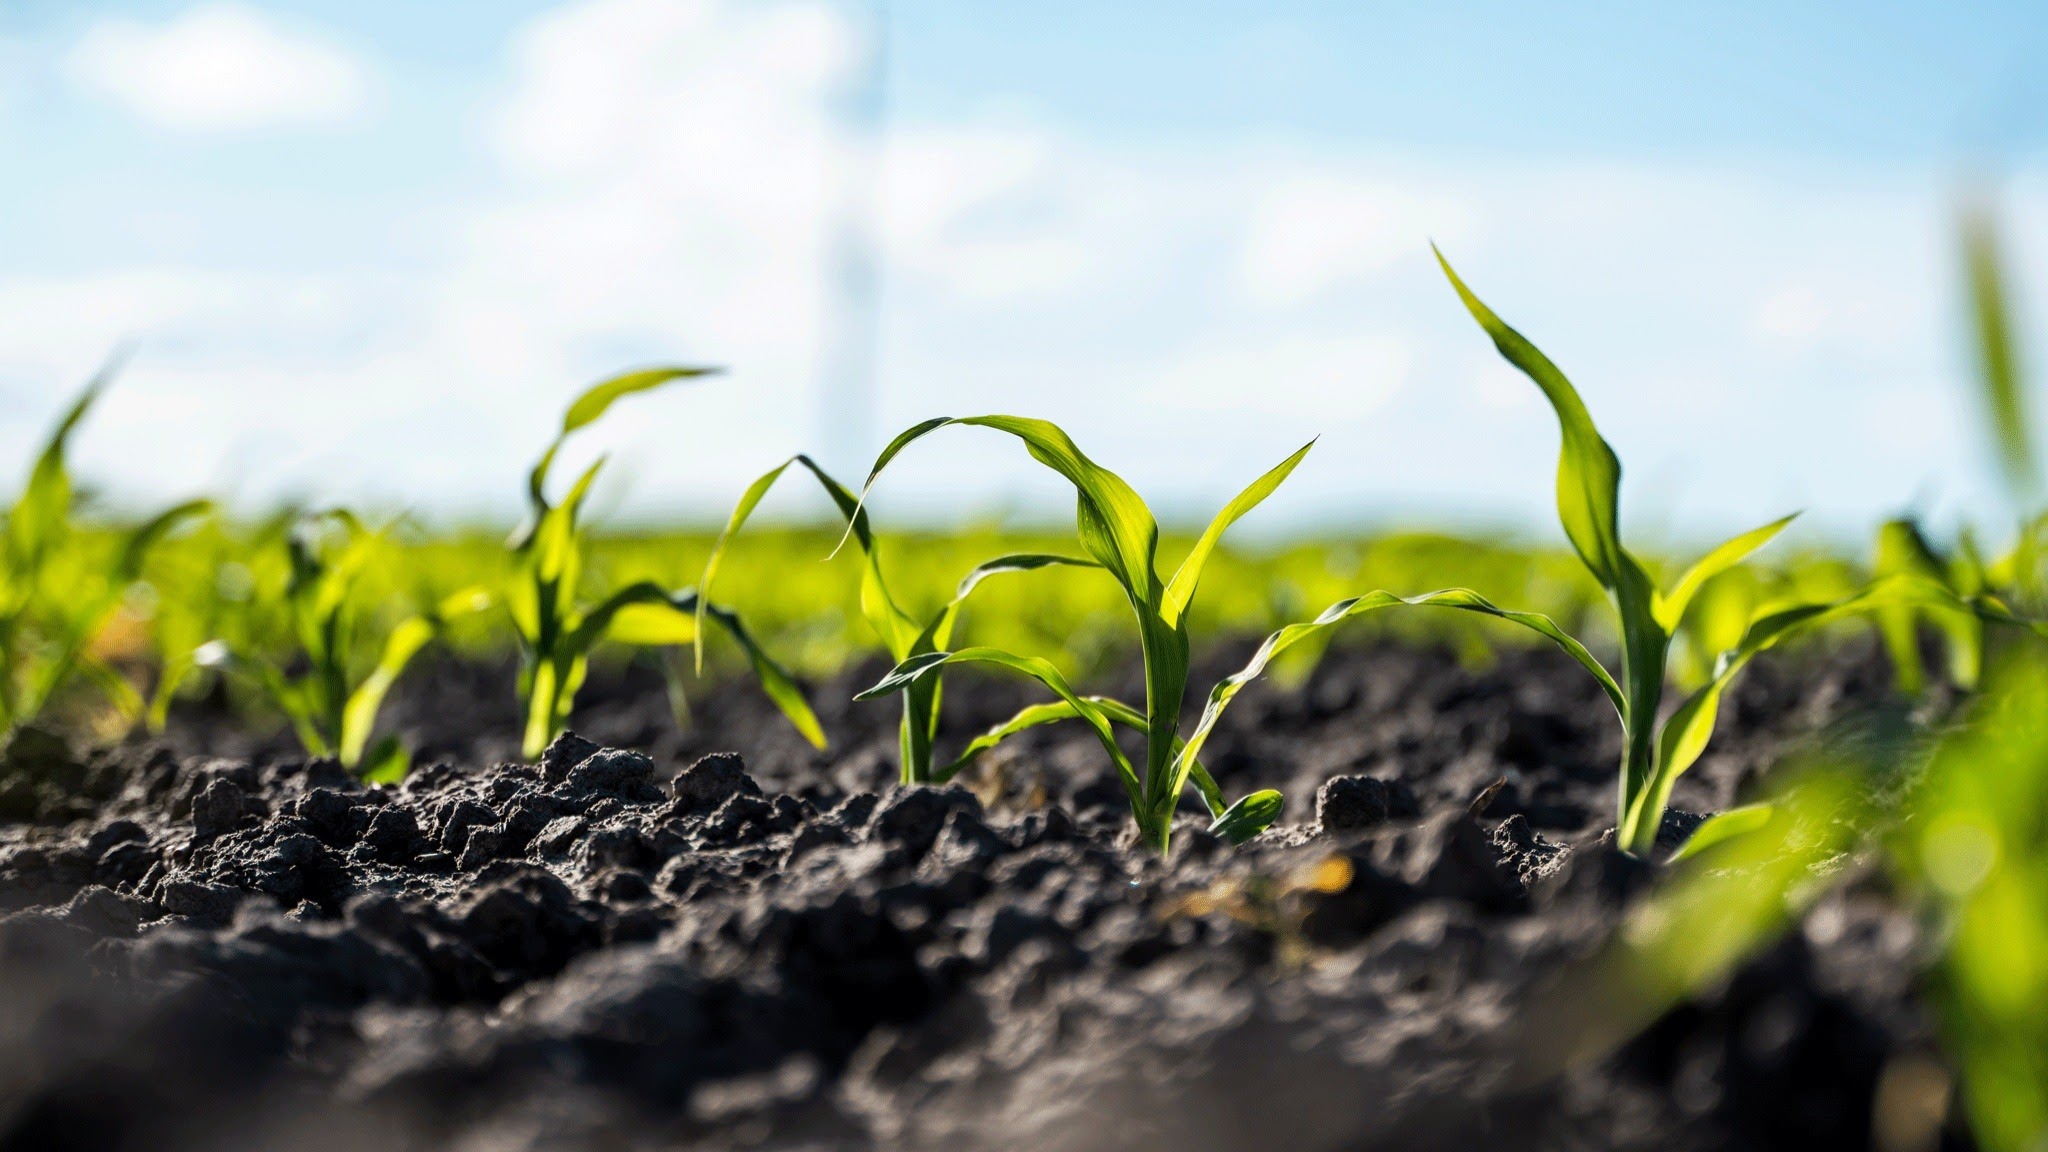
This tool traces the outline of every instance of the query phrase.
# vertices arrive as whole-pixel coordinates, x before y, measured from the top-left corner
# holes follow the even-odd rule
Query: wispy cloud
[[[66,61],[66,74],[78,87],[111,99],[148,122],[178,131],[222,133],[293,126],[341,124],[356,118],[368,108],[372,82],[367,68],[344,48],[311,31],[283,27],[257,9],[236,3],[218,2],[195,6],[165,23],[153,25],[125,18],[105,18],[87,30]]]
[[[1314,432],[1323,444],[1261,520],[1451,508],[1546,523],[1557,433],[1533,388],[1500,363],[1433,269],[1426,241],[1440,239],[1474,285],[1577,378],[1655,519],[1708,532],[1805,505],[1821,523],[1851,524],[1921,497],[1980,499],[1956,353],[1943,174],[1917,167],[1739,169],[1650,160],[1415,158],[1311,141],[1108,145],[1077,126],[1006,115],[904,123],[891,133],[880,169],[881,431],[935,414],[1009,410],[1060,419],[1096,457],[1175,508],[1213,504]],[[596,374],[655,358],[721,362],[731,376],[637,404],[584,447],[624,447],[641,511],[721,508],[770,459],[817,446],[821,351],[845,307],[830,271],[858,171],[841,112],[864,47],[839,7],[824,0],[574,0],[527,23],[506,48],[504,82],[481,129],[495,173],[436,210],[451,226],[428,257],[265,270],[166,265],[0,278],[0,302],[40,323],[0,333],[0,382],[53,407],[55,382],[84,372],[120,336],[146,338],[130,377],[81,445],[81,459],[132,492],[233,460],[251,495],[302,489],[509,512],[522,457],[545,440],[560,401]],[[968,433],[924,445],[877,497],[890,516],[910,504],[1072,506],[1021,454]],[[0,461],[24,446],[35,422],[0,426]],[[2048,192],[2020,184],[2016,215],[2048,213]],[[1861,423],[1840,416],[1875,396]],[[2038,259],[2021,278],[2048,284]]]

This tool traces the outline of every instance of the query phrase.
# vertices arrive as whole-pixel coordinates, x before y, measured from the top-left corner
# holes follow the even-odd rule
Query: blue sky
[[[139,338],[140,354],[79,445],[85,468],[130,503],[223,486],[247,504],[306,493],[463,515],[510,515],[520,467],[579,384],[624,364],[688,357],[730,365],[720,383],[641,401],[583,448],[617,453],[616,504],[630,514],[713,513],[781,455],[817,447],[849,469],[879,434],[932,414],[1005,409],[1068,422],[1085,448],[1178,514],[1198,514],[1314,433],[1325,438],[1266,519],[1280,527],[1440,516],[1544,527],[1556,433],[1532,388],[1499,364],[1429,264],[1427,241],[1441,241],[1475,287],[1573,374],[1629,468],[1629,515],[1647,528],[1691,538],[1807,507],[1817,531],[1850,532],[1906,506],[1943,518],[2001,515],[1969,409],[1954,287],[1952,212],[1966,172],[1996,176],[2022,284],[2048,284],[2048,82],[2023,64],[2048,49],[2048,11],[2018,3],[1775,4],[893,3],[874,118],[874,11],[829,0],[656,0],[75,4],[0,4],[0,157],[18,178],[0,182],[0,450],[19,460],[64,395],[116,341]],[[903,516],[1066,506],[1020,454],[965,433],[909,461],[878,499]],[[834,394],[871,376],[876,394],[855,432]]]

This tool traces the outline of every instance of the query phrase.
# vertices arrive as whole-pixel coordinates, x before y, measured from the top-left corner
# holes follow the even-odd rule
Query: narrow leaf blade
[[[1670,594],[1655,601],[1657,622],[1668,633],[1676,631],[1696,593],[1709,580],[1734,567],[1773,539],[1799,515],[1794,513],[1730,539],[1709,552],[1684,573],[1674,586]]]
[[[1383,590],[1337,602],[1311,621],[1289,625],[1269,635],[1245,667],[1215,684],[1199,721],[1175,757],[1176,775],[1170,786],[1177,792],[1194,760],[1232,699],[1286,649],[1360,615],[1395,606],[1455,608],[1513,622],[1544,636],[1570,655],[1599,682],[1620,714],[1626,715],[1626,700],[1611,674],[1582,645],[1541,614],[1502,609],[1470,589],[1451,589],[1405,598]]]
[[[379,710],[386,695],[415,655],[436,634],[433,624],[424,617],[415,616],[402,621],[388,636],[376,666],[369,675],[349,696],[343,712],[338,758],[345,767],[356,768],[362,759]]]
[[[1996,221],[1989,208],[1979,207],[1965,213],[1962,224],[1965,269],[1969,290],[1982,400],[2003,475],[2011,491],[2022,507],[2031,507],[2039,488],[2038,455],[2031,431],[2003,259]]]
[[[1621,469],[1618,458],[1599,432],[1571,381],[1532,343],[1508,325],[1470,291],[1439,251],[1438,262],[1469,312],[1491,338],[1501,355],[1538,385],[1550,403],[1560,425],[1562,443],[1557,479],[1557,504],[1561,522],[1576,551],[1602,585],[1612,589],[1623,580],[1624,554],[1618,528],[1618,494]]]
[[[1226,837],[1234,844],[1242,844],[1266,830],[1280,815],[1284,807],[1284,797],[1276,790],[1267,789],[1251,793],[1234,803],[1212,822],[1209,831]]]
[[[1769,825],[1775,813],[1775,806],[1768,803],[1759,803],[1734,808],[1715,815],[1701,824],[1668,861],[1673,864],[1696,857],[1720,844],[1751,833]]]
[[[1056,694],[1080,718],[1087,722],[1112,760],[1136,810],[1142,802],[1142,786],[1137,773],[1116,742],[1109,720],[1100,707],[1079,696],[1053,664],[1040,658],[1020,656],[996,648],[974,647],[952,652],[923,653],[902,662],[875,685],[854,697],[858,700],[874,699],[904,690],[915,678],[933,674],[943,666],[965,663],[986,663],[1031,677]]]
[[[1178,623],[1193,598],[1203,569],[1227,529],[1274,492],[1316,444],[1312,440],[1260,477],[1230,501],[1213,519],[1167,585],[1161,611],[1166,623],[1173,625]]]
[[[627,396],[653,389],[679,379],[698,378],[723,372],[719,367],[658,366],[624,373],[599,382],[586,390],[566,409],[560,435],[565,436],[587,426],[603,416],[614,403]]]

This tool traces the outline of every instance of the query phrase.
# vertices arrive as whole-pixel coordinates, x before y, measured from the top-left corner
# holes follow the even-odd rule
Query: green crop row
[[[1223,534],[1278,489],[1311,452],[1311,442],[1255,480],[1198,535],[1166,533],[1139,494],[1047,420],[1005,415],[928,419],[895,438],[855,491],[801,455],[759,477],[719,534],[593,534],[581,516],[603,458],[562,487],[551,473],[565,442],[625,400],[714,373],[698,367],[645,368],[600,382],[575,399],[524,481],[528,518],[507,540],[482,531],[431,534],[403,520],[374,526],[344,509],[289,509],[255,524],[233,523],[190,501],[126,533],[75,525],[65,446],[105,381],[93,383],[52,435],[8,521],[0,613],[0,711],[11,726],[54,708],[82,709],[98,730],[164,723],[175,697],[221,685],[253,714],[282,717],[310,754],[334,756],[369,779],[396,779],[409,756],[391,735],[376,740],[378,707],[418,653],[437,643],[477,656],[517,652],[525,754],[535,757],[565,726],[592,659],[637,649],[657,653],[679,701],[706,667],[745,671],[812,744],[827,740],[799,680],[878,650],[896,666],[857,700],[901,694],[901,780],[941,783],[1002,739],[1036,725],[1073,720],[1094,730],[1146,843],[1164,853],[1184,789],[1194,784],[1220,832],[1241,840],[1262,830],[1281,809],[1277,794],[1226,799],[1198,757],[1233,697],[1267,670],[1299,675],[1347,622],[1451,641],[1476,660],[1515,631],[1562,648],[1612,699],[1624,739],[1616,806],[1620,844],[1641,854],[1654,844],[1673,782],[1705,751],[1725,689],[1758,652],[1850,616],[1871,618],[1895,654],[1901,688],[1919,687],[1921,627],[1941,630],[1953,679],[1969,685],[1992,637],[2033,627],[2040,533],[2030,525],[2009,557],[1986,563],[1966,536],[1945,554],[1906,521],[1884,527],[1872,570],[1812,553],[1765,567],[1748,562],[1792,517],[1735,537],[1682,569],[1624,544],[1618,516],[1621,464],[1564,372],[1474,295],[1446,263],[1443,272],[1480,329],[1550,402],[1561,434],[1556,506],[1571,552],[1420,533],[1294,543],[1265,553],[1224,549]],[[1074,487],[1075,535],[975,529],[952,533],[882,533],[866,500],[898,454],[949,425],[1001,432]],[[1990,410],[2014,490],[2031,493],[2033,458],[1995,247],[1977,227],[1968,241]],[[945,668],[969,663],[1031,678],[1050,698],[940,758],[939,705]],[[794,466],[822,485],[834,526],[739,533],[767,491]],[[1194,725],[1182,727],[1196,641],[1264,634],[1248,665],[1214,685]],[[1075,688],[1134,655],[1144,666],[1144,699],[1121,701]],[[1117,727],[1143,735],[1143,756],[1127,758]]]

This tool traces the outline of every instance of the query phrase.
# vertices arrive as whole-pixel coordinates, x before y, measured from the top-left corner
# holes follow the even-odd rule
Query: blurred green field
[[[1212,559],[1189,624],[1192,634],[1212,641],[1253,639],[1367,587],[1412,594],[1455,585],[1551,616],[1568,630],[1612,647],[1612,627],[1601,590],[1570,551],[1508,539],[1394,531],[1376,535],[1311,537],[1266,548],[1224,548]],[[147,697],[162,667],[215,639],[289,663],[296,640],[283,596],[290,572],[281,516],[252,524],[211,519],[160,543],[91,649]],[[754,526],[729,549],[719,576],[718,599],[736,608],[775,657],[807,677],[822,677],[883,648],[858,611],[860,558],[851,548],[833,558],[839,528],[818,524]],[[1047,657],[1080,682],[1133,655],[1128,606],[1112,580],[1090,570],[1047,570],[987,583],[961,618],[961,639]],[[380,635],[398,620],[467,586],[502,587],[514,570],[500,529],[431,534],[399,527],[362,571],[353,594],[365,631]],[[881,534],[889,586],[910,610],[930,612],[951,596],[959,577],[982,560],[1016,552],[1075,552],[1071,532],[972,527],[956,532]],[[643,578],[676,589],[695,583],[718,535],[713,529],[592,532],[582,583],[590,599]],[[1702,604],[1841,597],[1868,579],[1860,560],[1820,550],[1780,550],[1717,579]],[[1338,644],[1387,635],[1455,646],[1469,661],[1484,661],[1492,645],[1540,643],[1523,631],[1462,612],[1387,613],[1348,625]],[[470,659],[510,659],[515,640],[505,612],[494,610],[448,624],[444,643]],[[57,582],[76,586],[104,580],[104,558],[118,549],[120,529],[86,528]],[[1690,623],[1686,668],[1697,675],[1731,639],[1713,634],[1717,613],[1701,610]],[[717,677],[745,666],[734,646],[708,636],[705,675]],[[1193,533],[1169,532],[1160,542],[1163,563],[1174,564],[1194,543]],[[606,644],[593,655],[600,661],[628,659],[630,648]],[[203,675],[182,690],[205,691]],[[1746,624],[1746,610],[1721,614]]]

